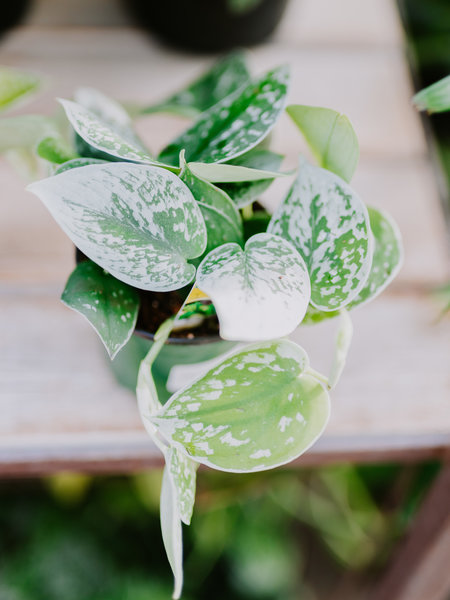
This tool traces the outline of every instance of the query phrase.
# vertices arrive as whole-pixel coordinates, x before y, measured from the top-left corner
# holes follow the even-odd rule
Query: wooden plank
[[[403,545],[396,554],[390,567],[372,596],[370,600],[447,600],[450,592],[450,571],[448,567],[450,548],[450,463],[447,463],[438,476],[426,498]]]

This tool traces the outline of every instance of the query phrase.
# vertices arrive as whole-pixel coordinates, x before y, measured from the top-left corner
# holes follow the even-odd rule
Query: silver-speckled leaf
[[[292,105],[287,107],[286,111],[303,134],[317,161],[320,166],[333,172],[341,177],[349,183],[356,168],[359,156],[359,146],[357,138],[349,119],[345,116],[331,109],[319,107],[300,105]]]
[[[328,394],[324,387],[308,372],[309,360],[304,350],[289,340],[279,340],[246,347],[229,357],[202,377],[173,395],[153,421],[163,436],[194,460],[220,470],[235,472],[253,472],[272,468],[291,461],[306,451],[322,433],[328,420],[330,407]]]
[[[304,259],[309,271],[311,282],[311,302],[315,307],[325,311],[337,310],[345,306],[360,292],[368,277],[372,258],[372,244],[368,214],[364,204],[346,182],[331,172],[302,162],[298,175],[286,198],[274,215],[268,227],[269,232],[279,235],[292,242]]]
[[[68,280],[61,298],[64,304],[83,315],[92,326],[99,336],[112,359],[127,342],[134,330],[137,318],[139,306],[139,297],[136,290],[116,279],[94,263],[90,261],[84,261],[77,265]]]
[[[27,97],[38,90],[41,83],[40,79],[33,74],[2,66],[0,69],[0,111],[8,109],[17,103],[22,101]]]
[[[197,121],[163,150],[158,160],[177,166],[180,150],[186,150],[186,162],[196,161],[209,163],[216,162],[224,162],[240,155],[254,147],[265,137],[274,126],[284,107],[288,86],[289,72],[287,67],[283,66],[269,72],[257,80],[237,90],[200,115]]]
[[[135,287],[155,291],[168,291],[180,288],[192,281],[196,269],[186,261],[201,255],[206,247],[206,227],[199,207],[189,190],[178,177],[166,170],[146,165],[137,165],[129,163],[111,163],[103,165],[94,165],[73,169],[30,185],[28,189],[37,195],[44,203],[60,226],[82,252],[117,278]]]
[[[236,207],[226,193],[207,181],[203,180],[192,173],[188,165],[184,164],[180,177],[190,190],[197,201],[205,221],[207,232],[207,246],[205,252],[206,253],[223,244],[231,242],[235,242],[239,244],[243,244],[243,234],[241,217]]]
[[[166,552],[174,577],[174,589],[172,597],[175,600],[180,598],[183,585],[182,542],[182,527],[180,514],[177,499],[178,494],[168,466],[166,465],[163,472],[162,484],[160,502],[160,518],[163,541]]]
[[[165,458],[177,492],[177,498],[181,521],[189,526],[191,519],[195,502],[196,482],[196,472],[199,465],[183,453],[177,448],[170,447],[165,453]]]
[[[107,124],[101,121],[96,115],[77,103],[67,100],[60,100],[67,117],[76,133],[90,146],[94,148],[103,154],[126,161],[163,166],[162,164],[152,159],[147,152],[144,151],[134,143],[129,141],[113,129]]]
[[[269,188],[274,178],[269,175],[257,181],[248,181],[224,183],[220,186],[231,198],[238,207],[241,208],[251,203]],[[283,156],[268,150],[259,149],[255,149],[231,161],[230,164],[234,166],[238,166],[265,171],[277,172],[280,167],[283,160]],[[281,172],[278,176],[282,175]]]
[[[233,52],[218,61],[206,72],[184,89],[169,97],[165,100],[155,105],[144,108],[141,112],[147,114],[158,112],[167,112],[189,117],[195,116],[209,108],[240,87],[249,81],[250,77],[246,65],[244,56],[242,52]]]
[[[290,243],[278,236],[261,232],[247,240],[244,251],[238,244],[226,244],[210,252],[198,267],[196,285],[212,299],[219,319],[221,337],[228,340],[249,341],[267,340],[287,335],[293,331],[302,320],[310,300],[310,284],[306,266],[301,256]]]

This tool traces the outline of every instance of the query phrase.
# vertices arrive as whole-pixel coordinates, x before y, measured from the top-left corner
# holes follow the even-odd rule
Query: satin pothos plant
[[[330,410],[329,391],[340,377],[351,336],[350,311],[376,297],[395,276],[403,256],[397,227],[387,213],[366,205],[349,184],[358,160],[358,144],[349,119],[331,109],[301,105],[286,105],[290,70],[284,65],[252,79],[241,54],[232,54],[186,88],[154,106],[134,108],[132,118],[119,103],[92,89],[77,90],[74,100],[60,100],[72,132],[71,141],[48,122],[33,140],[38,155],[52,164],[52,175],[29,186],[88,260],[81,262],[70,276],[62,298],[67,305],[84,315],[97,331],[112,359],[125,345],[134,331],[139,310],[139,290],[167,293],[183,289],[187,298],[206,297],[218,320],[222,339],[245,343],[202,376],[173,394],[166,403],[160,402],[151,369],[175,325],[194,312],[201,320],[205,304],[193,302],[165,321],[154,334],[152,347],[140,366],[137,384],[138,405],[144,426],[165,458],[161,497],[161,521],[164,543],[175,578],[174,598],[180,597],[182,585],[182,523],[190,523],[195,497],[196,472],[199,465],[236,473],[249,473],[277,467],[299,457],[319,438],[327,423]],[[287,338],[297,327],[336,317],[340,317],[334,363],[328,377],[311,368],[306,350]],[[194,122],[154,157],[137,136],[132,119],[160,111],[189,115]],[[284,111],[304,136],[314,156],[315,165],[301,158],[296,173],[280,171],[282,156],[267,149],[267,137]],[[278,177],[291,177],[291,187],[272,216],[255,202]]]

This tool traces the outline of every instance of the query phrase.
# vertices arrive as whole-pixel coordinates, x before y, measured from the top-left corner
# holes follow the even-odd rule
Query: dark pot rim
[[[166,342],[166,344],[179,346],[202,345],[213,343],[221,342],[225,342],[228,340],[223,340],[219,335],[201,336],[195,337],[194,333],[194,337],[190,338],[186,337],[169,337]],[[134,334],[141,338],[146,339],[150,341],[154,341],[154,334],[142,329],[135,329]],[[192,334],[195,330],[191,330]]]

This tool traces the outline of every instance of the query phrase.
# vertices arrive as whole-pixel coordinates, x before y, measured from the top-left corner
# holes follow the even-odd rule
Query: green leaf
[[[318,107],[299,105],[292,105],[287,107],[286,111],[303,134],[309,146],[320,166],[333,172],[341,177],[349,183],[356,168],[359,156],[359,147],[357,138],[352,126],[347,117],[331,109]]]
[[[235,52],[218,61],[205,73],[185,88],[158,104],[144,108],[141,113],[148,114],[159,112],[168,112],[190,117],[195,116],[209,108],[248,82],[250,78],[245,62],[244,55],[240,52]]]
[[[73,150],[65,141],[61,136],[49,136],[40,141],[37,147],[37,154],[42,158],[54,164],[61,164],[77,157],[76,153]]]
[[[429,113],[442,112],[450,110],[450,74],[442,79],[417,93],[413,98],[413,102],[419,110],[427,110]]]
[[[196,480],[196,472],[199,465],[176,448],[169,448],[165,453],[166,461],[177,492],[177,501],[179,509],[180,517],[183,523],[189,526],[191,519],[195,502]]]
[[[68,119],[76,133],[91,147],[102,153],[99,157],[103,157],[103,155],[122,160],[164,167],[168,167],[152,159],[148,153],[140,148],[134,143],[127,140],[108,125],[100,120],[96,115],[77,103],[67,100],[59,99],[62,105]]]
[[[13,117],[0,119],[0,153],[13,149],[31,149],[35,150],[41,140],[48,138],[59,137],[59,132],[57,126],[52,118],[40,115],[22,115],[24,116]]]
[[[139,308],[139,295],[133,288],[116,279],[94,263],[90,261],[84,261],[77,266],[68,279],[66,286],[61,298],[64,304],[76,311],[85,317],[95,330],[105,346],[111,359],[113,359],[122,347],[126,344],[134,330]]]
[[[24,99],[28,96],[37,91],[41,83],[39,78],[32,74],[7,67],[0,67],[0,112],[8,109],[18,102]]]
[[[249,341],[267,340],[287,335],[293,331],[301,321],[306,311],[310,296],[310,284],[306,266],[300,255],[293,246],[282,238],[268,233],[260,233],[247,240],[244,251],[238,244],[226,244],[210,252],[198,267],[196,285],[212,299],[219,319],[221,337],[228,340]]]
[[[184,164],[180,177],[190,190],[197,201],[203,216],[206,225],[207,235],[207,244],[205,253],[223,244],[230,242],[243,243],[243,236],[242,221],[239,212],[229,197],[221,190],[212,184],[198,177],[192,173],[188,165]]]
[[[155,291],[170,291],[187,285],[194,278],[195,268],[186,261],[201,255],[206,247],[206,228],[200,209],[188,188],[174,175],[168,171],[153,166],[124,163],[112,163],[103,165],[92,165],[70,170],[30,185],[28,189],[37,195],[44,203],[65,232],[82,252],[117,278],[135,287]]]
[[[163,473],[160,503],[160,516],[162,535],[165,549],[174,577],[174,589],[172,598],[175,600],[180,598],[183,584],[182,545],[182,532],[181,519],[177,499],[177,491],[173,479],[170,474],[169,468],[166,464]]]
[[[395,277],[400,269],[403,259],[403,251],[401,239],[401,235],[395,222],[387,213],[374,208],[368,207],[371,231],[373,235],[374,245],[373,259],[369,276],[364,286],[348,306],[350,309],[367,302],[373,299],[383,291]]]
[[[267,190],[273,181],[273,177],[267,177],[256,181],[249,181],[224,183],[220,186],[231,198],[240,209],[258,199],[261,194]],[[277,172],[280,167],[283,160],[283,156],[267,150],[255,149],[229,162],[234,166],[238,166],[265,171]]]
[[[177,164],[180,151],[186,149],[186,162],[224,162],[236,157],[256,146],[269,132],[275,124],[283,109],[287,92],[289,75],[288,67],[280,67],[269,72],[259,79],[237,90],[200,115],[197,121],[161,152],[159,160],[173,165]]]
[[[164,437],[194,460],[220,470],[235,472],[253,472],[272,468],[291,461],[306,451],[319,437],[326,425],[329,415],[329,395],[319,382],[307,372],[309,364],[308,358],[304,350],[289,340],[279,340],[246,347],[229,357],[198,380],[173,395],[159,415],[152,420]]]
[[[208,181],[215,183],[242,182],[260,182],[269,178],[271,181],[276,177],[283,177],[289,174],[275,171],[269,171],[230,164],[216,163],[206,163],[190,162],[189,166],[192,172],[198,176]]]
[[[344,369],[353,334],[353,326],[349,315],[346,309],[343,309],[340,313],[340,323],[336,337],[335,344],[335,348],[332,365],[328,382],[329,389],[334,388],[338,382]]]
[[[108,161],[92,158],[73,158],[75,159],[68,160],[60,165],[55,171],[54,175],[56,175],[72,169],[95,164],[99,165],[102,164],[107,164]]]
[[[268,231],[281,236],[293,243],[304,259],[308,268],[311,280],[311,302],[315,307],[325,311],[339,310],[353,300],[363,287],[368,277],[372,258],[372,247],[368,214],[364,204],[348,185],[339,177],[328,171],[302,162],[298,175],[286,198],[274,215],[269,225]]]

